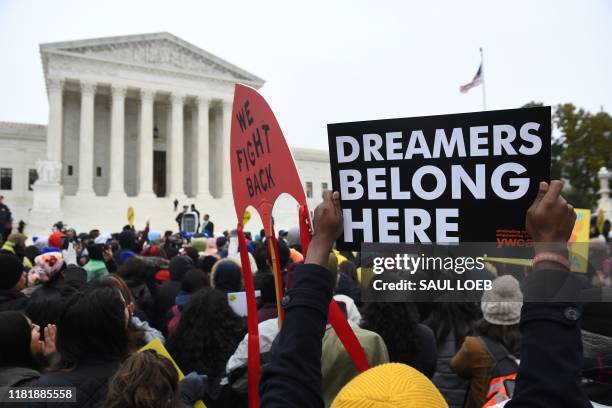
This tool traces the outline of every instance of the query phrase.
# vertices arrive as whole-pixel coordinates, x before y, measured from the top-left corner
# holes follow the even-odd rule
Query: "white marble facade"
[[[220,229],[231,228],[237,224],[232,202],[229,160],[229,131],[234,83],[243,83],[258,89],[265,83],[262,79],[168,33],[158,33],[46,44],[40,46],[49,103],[49,126],[0,122],[0,168],[11,168],[14,187],[0,191],[15,214],[15,220],[25,219],[32,233],[44,233],[52,223],[60,219],[80,230],[97,227],[107,230],[117,230],[125,223],[127,207],[134,206],[137,223],[151,220],[154,230],[174,227],[171,202],[176,198],[183,204],[195,203],[201,213],[209,213]],[[308,149],[292,149],[312,208],[326,186],[331,186],[327,152]],[[275,208],[276,228],[286,228],[296,223],[297,211],[293,200],[283,198]],[[39,179],[30,192],[27,181],[31,169],[38,169]],[[251,227],[257,227],[256,216]]]

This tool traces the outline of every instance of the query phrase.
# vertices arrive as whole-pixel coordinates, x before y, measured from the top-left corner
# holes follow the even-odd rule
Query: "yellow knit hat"
[[[333,401],[331,408],[413,408],[435,408],[448,407],[446,402],[433,383],[417,370],[405,364],[393,363],[387,363],[372,368],[359,375],[345,385]]]

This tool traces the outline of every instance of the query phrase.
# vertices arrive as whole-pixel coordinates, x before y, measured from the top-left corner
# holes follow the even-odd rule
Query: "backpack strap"
[[[479,341],[481,342],[496,364],[502,360],[510,355],[506,348],[500,343],[489,338],[485,336],[478,336]]]

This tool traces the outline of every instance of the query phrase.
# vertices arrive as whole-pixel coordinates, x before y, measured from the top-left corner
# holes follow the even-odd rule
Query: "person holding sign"
[[[296,269],[293,287],[288,291],[283,303],[285,310],[285,321],[269,365],[264,369],[260,385],[262,407],[322,407],[320,366],[322,339],[325,328],[328,304],[332,294],[334,278],[326,268],[329,252],[344,227],[338,192],[324,194],[324,202],[315,209],[313,238],[304,264]],[[521,362],[513,398],[505,407],[591,407],[578,382],[582,359],[580,327],[580,310],[575,302],[560,303],[525,303],[521,316]],[[524,293],[526,299],[545,296],[560,288],[547,286],[545,282],[562,282],[570,276],[566,250],[557,250],[569,239],[575,220],[573,208],[560,195],[563,185],[559,180],[550,183],[540,182],[536,198],[526,214],[526,228],[539,244],[535,246],[534,272],[529,277]],[[446,407],[446,403],[430,381],[410,367],[394,363],[379,366],[366,371],[355,378],[342,389],[332,404],[332,408],[371,406],[386,403],[388,407]]]

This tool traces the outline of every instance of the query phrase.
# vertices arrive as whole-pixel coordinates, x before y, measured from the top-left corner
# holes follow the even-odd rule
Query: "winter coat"
[[[76,391],[76,403],[61,403],[53,402],[45,403],[30,403],[27,407],[70,408],[97,408],[103,404],[107,396],[108,390],[108,386],[112,377],[119,367],[120,363],[117,361],[101,361],[90,360],[90,361],[81,361],[73,371],[60,371],[43,374],[34,385],[36,387],[75,387]]]
[[[329,407],[343,386],[359,374],[346,350],[344,346],[331,326],[327,325],[322,344],[322,349],[321,370],[323,382],[322,394],[325,402],[325,406]],[[377,333],[356,327],[352,328],[359,342],[363,348],[370,366],[375,366],[380,364],[389,363],[389,358],[387,348],[383,340]]]
[[[30,302],[37,302],[45,300],[54,301],[62,301],[62,290],[63,282],[58,279],[53,280],[44,284],[40,284],[30,295]]]
[[[90,259],[83,267],[87,273],[87,282],[91,282],[91,281],[104,276],[108,275],[108,270],[107,270],[105,262],[101,260]]]
[[[450,332],[445,339],[442,344],[438,349],[437,368],[432,380],[449,405],[449,408],[463,408],[463,407],[470,381],[460,377],[450,369],[450,361],[457,351],[456,343],[454,334]]]
[[[181,281],[170,280],[158,287],[155,294],[155,320],[157,329],[165,330],[168,321],[166,315],[175,303],[175,299],[181,288]]]
[[[494,366],[494,362],[484,345],[477,337],[470,336],[466,336],[461,347],[450,362],[450,366],[453,371],[463,378],[471,380],[466,405],[468,407],[481,407],[486,401],[486,395],[489,387],[490,373]]]
[[[136,279],[126,279],[126,283],[133,297],[138,310],[145,320],[150,320],[154,317],[155,311],[155,301],[148,286],[140,280]]]
[[[21,292],[15,293],[11,291],[5,290],[0,290],[0,311],[7,311],[11,310],[18,311],[25,310],[29,302],[29,298]]]
[[[36,370],[25,367],[0,367],[0,387],[30,387],[40,377],[40,373]]]

